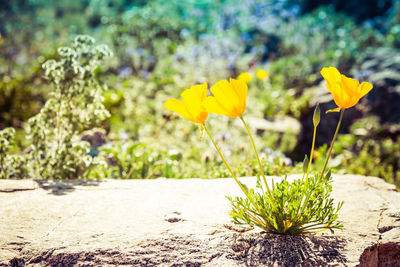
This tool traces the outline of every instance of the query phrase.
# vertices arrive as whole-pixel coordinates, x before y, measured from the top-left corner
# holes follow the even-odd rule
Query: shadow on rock
[[[92,179],[90,180],[35,180],[39,187],[43,189],[48,191],[50,194],[59,195],[65,195],[65,194],[73,192],[77,186],[97,186],[103,181],[99,179]]]
[[[172,235],[166,234],[154,239],[147,239],[133,242],[126,247],[121,247],[110,249],[98,249],[91,251],[85,248],[79,252],[66,248],[58,250],[53,249],[34,253],[30,256],[25,254],[25,259],[13,259],[14,266],[19,266],[18,263],[39,264],[46,266],[70,266],[74,265],[89,266],[118,266],[122,265],[143,266],[201,266],[205,264],[209,266],[340,266],[347,266],[345,257],[340,252],[343,248],[345,241],[333,236],[288,236],[268,234],[244,233],[239,235],[229,232],[199,238],[194,235]]]
[[[240,236],[235,238],[232,248],[235,253],[236,260],[244,261],[246,266],[326,266],[333,263],[340,265],[345,265],[346,259],[340,252],[344,246],[345,241],[336,237],[320,236],[292,236],[269,234],[264,235],[252,236]]]

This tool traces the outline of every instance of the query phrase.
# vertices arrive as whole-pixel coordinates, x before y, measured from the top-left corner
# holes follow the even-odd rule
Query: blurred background
[[[261,152],[267,173],[273,175],[301,171],[301,162],[310,149],[312,138],[312,115],[316,104],[320,103],[323,114],[317,137],[316,168],[322,165],[327,147],[333,135],[339,115],[332,113],[325,115],[324,111],[336,107],[319,72],[323,66],[335,66],[345,75],[373,83],[374,89],[354,107],[346,111],[330,167],[337,173],[351,173],[381,177],[400,187],[400,0],[333,0],[149,0],[0,0],[0,129],[11,126],[17,128],[17,141],[12,152],[23,153],[28,148],[23,129],[26,120],[39,112],[52,88],[45,79],[41,65],[48,59],[57,58],[57,47],[70,45],[77,34],[88,34],[95,38],[97,44],[107,44],[115,55],[97,70],[99,80],[110,89],[104,94],[104,103],[112,115],[101,127],[85,134],[92,145],[91,156],[105,158],[108,164],[95,167],[85,175],[90,178],[105,177],[111,178],[202,177],[209,178],[230,176],[207,139],[200,139],[197,126],[164,109],[163,105],[168,98],[178,98],[182,91],[197,83],[208,82],[210,86],[218,80],[241,76],[247,79],[249,88],[248,105],[245,115],[253,131],[257,132],[256,144]],[[207,122],[218,143],[239,175],[255,175],[257,166],[244,130],[236,120],[210,115]]]

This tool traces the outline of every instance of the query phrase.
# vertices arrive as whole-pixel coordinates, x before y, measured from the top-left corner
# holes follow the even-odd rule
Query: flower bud
[[[309,162],[308,156],[306,154],[303,162],[303,172],[306,173],[308,168]]]
[[[320,110],[319,105],[318,103],[314,111],[313,117],[313,121],[314,127],[317,127],[320,121]]]

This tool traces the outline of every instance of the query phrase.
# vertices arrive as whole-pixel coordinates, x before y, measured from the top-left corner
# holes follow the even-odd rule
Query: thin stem
[[[335,141],[343,118],[344,110],[345,109],[342,109],[340,115],[340,116],[335,133],[330,146],[326,160],[321,173],[321,179],[324,175],[324,173],[331,155],[331,154],[333,147]]]
[[[306,173],[304,173],[304,168],[303,171],[302,181],[304,181],[304,180]]]
[[[265,225],[264,222],[261,221],[261,219],[252,214],[247,210],[243,209],[243,212],[247,213],[250,217],[251,217],[261,225]]]
[[[57,143],[56,150],[57,152],[55,153],[59,153],[60,148],[63,142],[63,135],[62,130],[63,126],[62,123],[63,109],[64,109],[63,104],[64,99],[62,92],[61,94],[61,89],[59,89],[58,98],[59,102],[58,103],[57,111],[55,115],[56,117],[56,145]]]
[[[257,207],[254,203],[251,197],[250,198],[247,192],[234,173],[225,159],[211,135],[206,126],[203,124],[204,129],[212,142],[219,155],[230,173],[237,183],[244,193],[249,199],[253,204],[256,208]]]
[[[5,174],[4,168],[5,170],[4,166],[4,162],[3,164],[4,158],[2,157],[0,157],[0,172],[4,172]]]
[[[260,171],[264,181],[266,188],[270,195],[271,195],[271,192],[267,183],[263,168],[263,167],[260,160],[255,144],[253,138],[249,129],[247,125],[242,116],[240,116],[240,118],[244,125],[250,138],[255,154],[259,165]],[[272,180],[272,186],[274,183],[272,178]]]
[[[158,166],[155,166],[153,170],[145,177],[143,178],[145,179],[149,179],[151,176],[152,178],[152,176],[161,165],[156,165]]]
[[[316,136],[316,131],[317,127],[315,125],[314,127],[313,138],[311,151],[310,154],[309,162],[307,170],[306,181],[308,178],[311,167],[313,156],[314,149]]]
[[[158,137],[162,130],[170,120],[169,119],[165,119],[161,126],[159,127],[153,136],[153,140],[157,140]]]
[[[303,231],[307,229],[308,229],[309,232],[309,230],[322,229],[320,228],[325,229],[329,229],[333,227],[334,226],[327,226],[326,224],[322,224],[318,222],[317,223],[309,224],[303,227],[298,228],[297,230],[299,231]]]

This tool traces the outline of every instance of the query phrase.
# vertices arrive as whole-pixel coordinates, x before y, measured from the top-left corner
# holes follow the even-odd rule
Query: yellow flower
[[[164,106],[165,108],[175,112],[179,114],[185,118],[195,123],[203,124],[208,117],[208,113],[205,109],[203,105],[203,101],[207,95],[207,83],[203,83],[205,84],[196,85],[182,92],[181,96],[183,101],[176,99],[168,99]]]
[[[252,80],[252,76],[251,74],[247,72],[242,72],[244,73],[239,74],[237,78],[239,80],[243,81],[244,83],[248,83]]]
[[[357,80],[347,77],[341,74],[335,67],[330,67],[321,69],[321,74],[327,82],[327,87],[333,96],[335,103],[339,107],[329,111],[337,112],[342,109],[346,109],[352,107],[358,103],[361,98],[365,95],[372,89],[373,85],[368,82],[364,82],[360,84]]]
[[[259,80],[263,80],[269,76],[269,73],[262,69],[259,69],[256,71],[256,75]]]
[[[209,113],[214,113],[224,115],[232,118],[241,116],[244,112],[246,108],[246,100],[248,88],[245,82],[238,80],[234,79],[230,79],[230,81],[222,80],[218,82],[210,89],[213,95],[208,97],[204,101],[204,105],[206,109]]]
[[[283,220],[284,230],[285,233],[292,225],[292,221],[291,223],[290,220]]]

